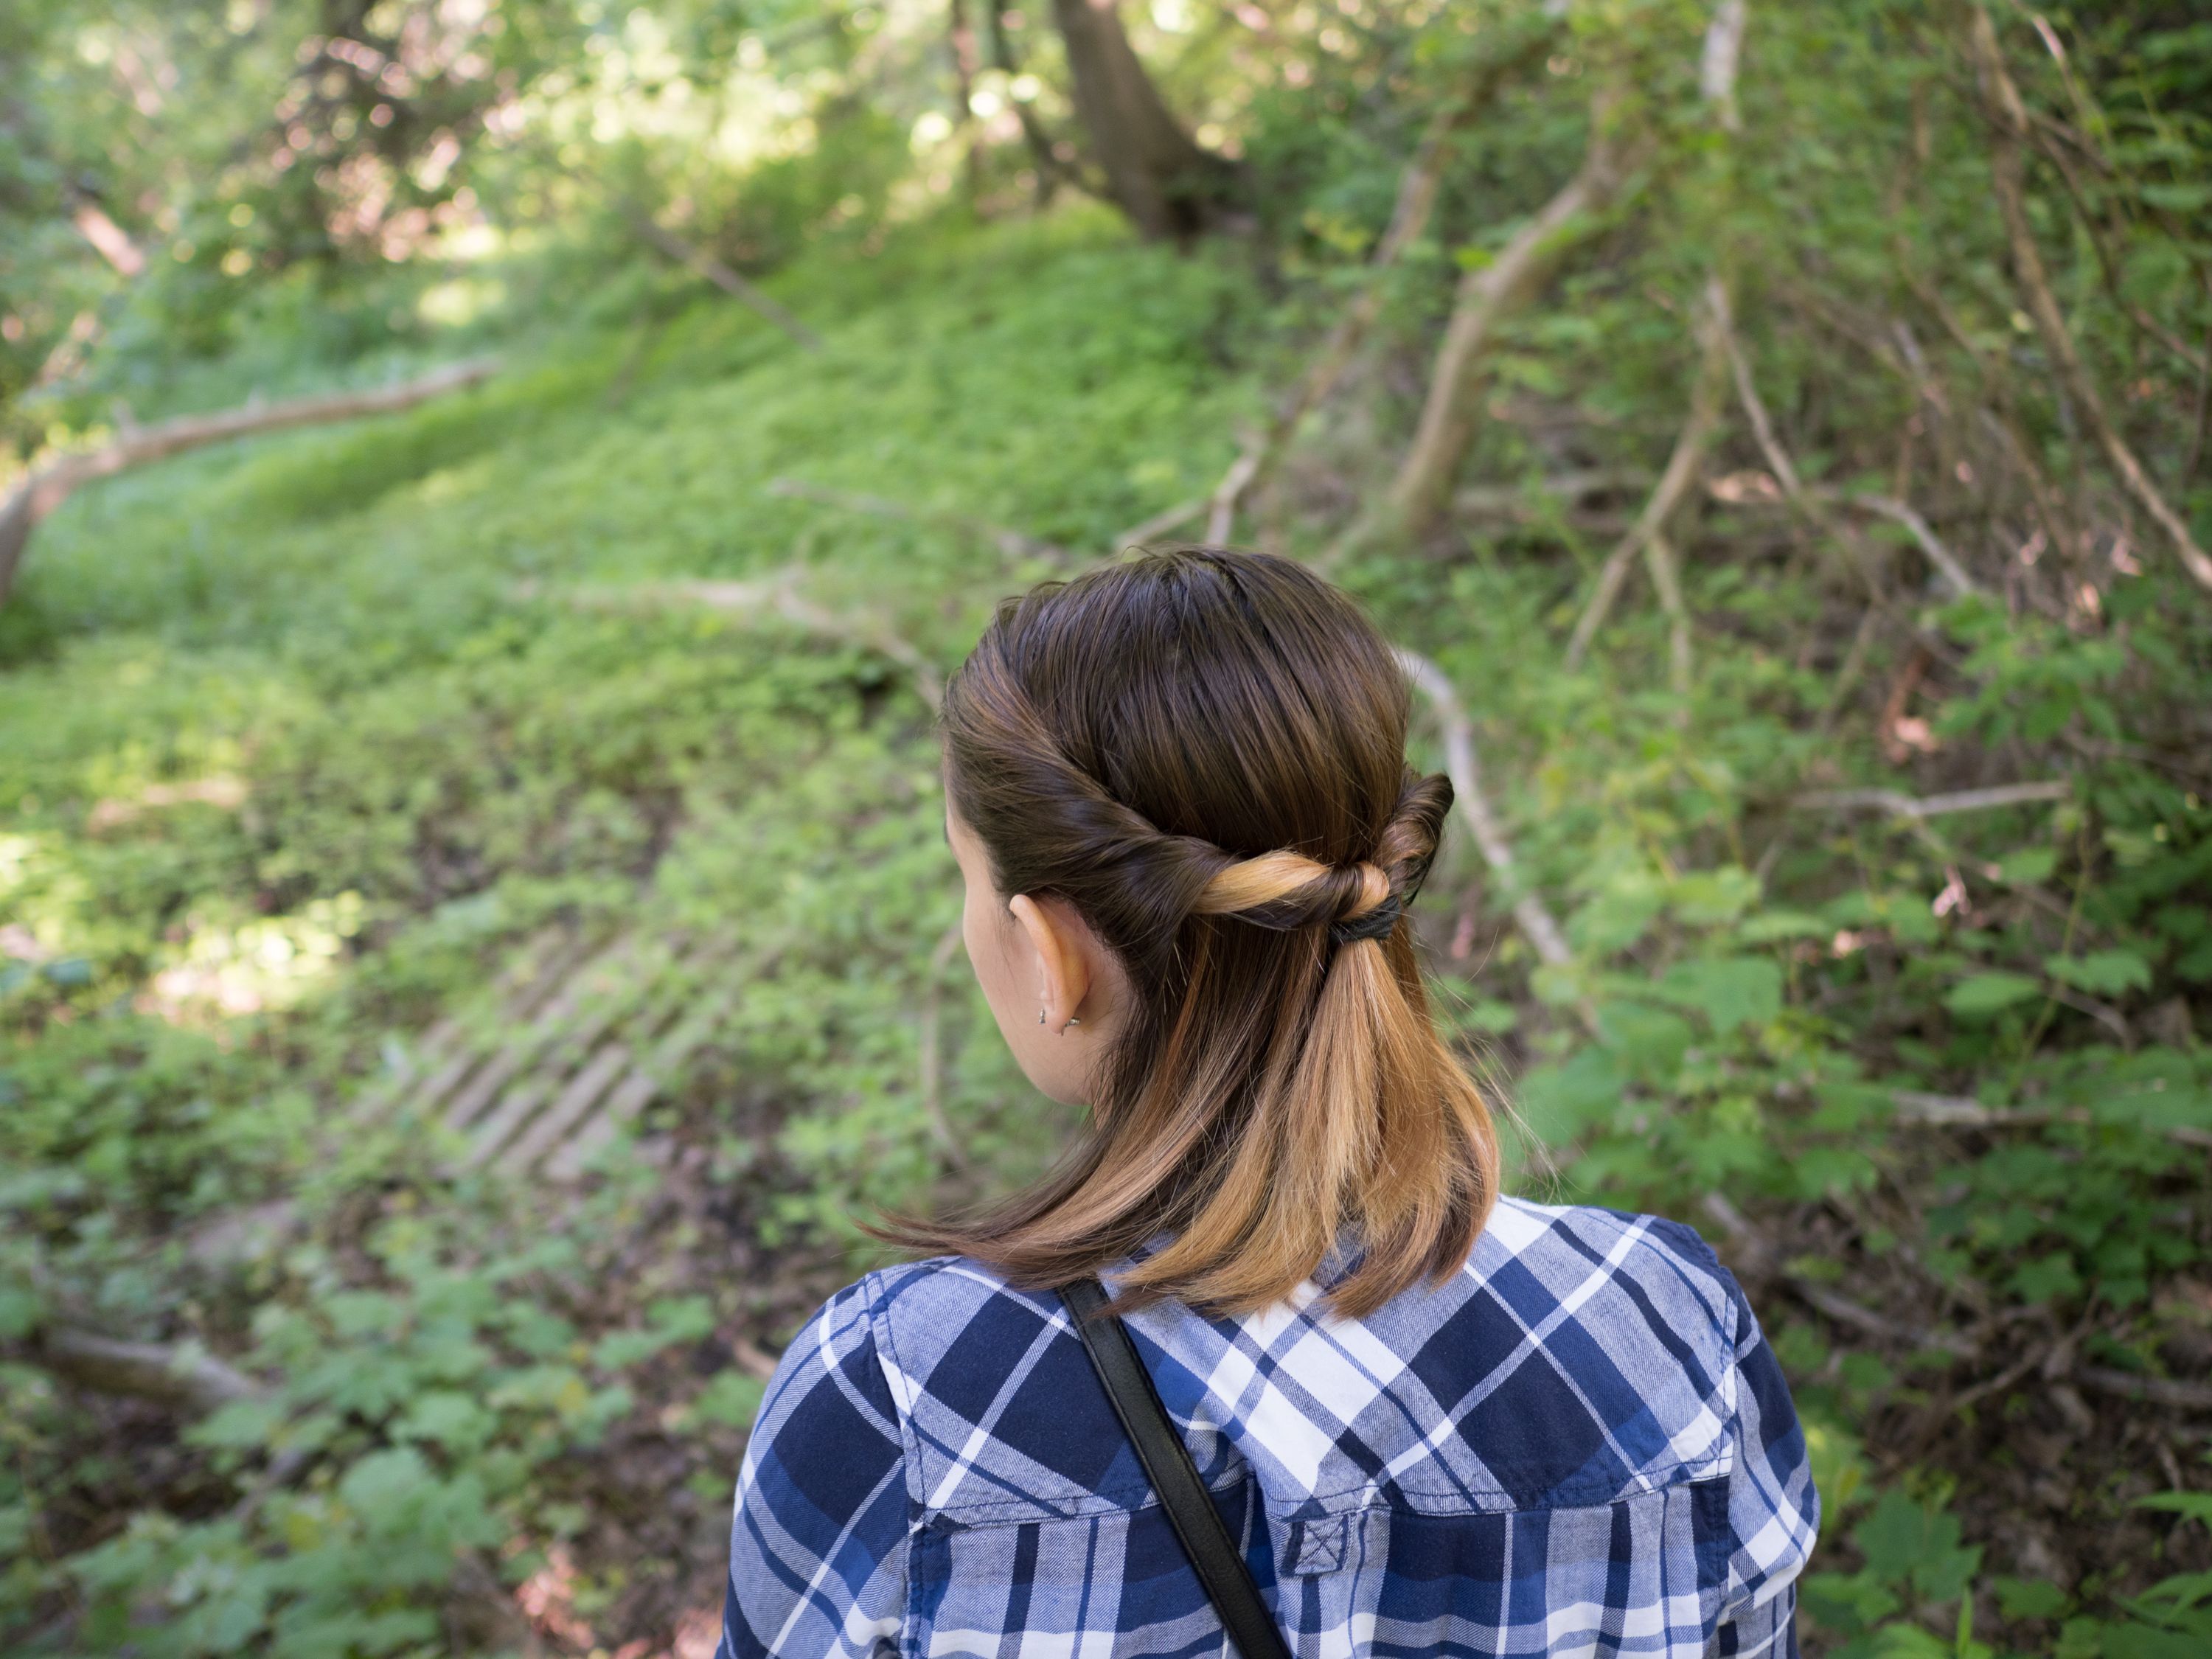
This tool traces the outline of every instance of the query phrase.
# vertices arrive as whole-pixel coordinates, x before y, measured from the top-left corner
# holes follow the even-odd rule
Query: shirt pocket
[[[1156,1501],[1049,1518],[963,1520],[933,1516],[915,1536],[903,1651],[915,1659],[1184,1659],[1222,1651],[1222,1626],[1166,1516]],[[1265,1527],[1254,1528],[1255,1506],[1249,1480],[1214,1490],[1214,1504],[1266,1595],[1274,1586],[1273,1559]]]
[[[1456,1651],[1573,1654],[1606,1659],[1612,1656],[1703,1656],[1716,1626],[1724,1587],[1729,1547],[1728,1480],[1723,1476],[1670,1485],[1601,1504],[1449,1515],[1389,1511],[1364,1516],[1352,1625],[1373,1633],[1357,1650],[1384,1659]]]

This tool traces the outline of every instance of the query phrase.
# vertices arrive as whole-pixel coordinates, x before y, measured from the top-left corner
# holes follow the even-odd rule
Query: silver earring
[[[1046,1010],[1041,1006],[1039,1015],[1039,1024],[1042,1027],[1046,1023]]]
[[[1072,1017],[1066,1024],[1069,1026],[1079,1025],[1082,1022],[1079,1017]]]

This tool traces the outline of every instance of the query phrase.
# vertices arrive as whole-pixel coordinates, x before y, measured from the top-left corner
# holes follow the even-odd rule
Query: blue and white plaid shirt
[[[1736,1283],[1692,1230],[1665,1219],[1503,1200],[1462,1273],[1354,1322],[1325,1317],[1310,1285],[1286,1306],[1231,1321],[1160,1304],[1129,1321],[1139,1352],[1294,1652],[1300,1656],[1795,1655],[1795,1580],[1814,1545],[1819,1505],[1785,1382]],[[738,1483],[721,1656],[881,1655],[1079,1659],[1231,1652],[1055,1296],[1013,1290],[974,1263],[945,1257],[877,1272],[831,1298],[792,1344],[767,1395]]]

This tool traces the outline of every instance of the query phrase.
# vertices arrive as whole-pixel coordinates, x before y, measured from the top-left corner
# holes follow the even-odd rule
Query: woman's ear
[[[1048,897],[1042,901],[1025,894],[1012,898],[1009,908],[1024,931],[1036,957],[1041,984],[1037,987],[1043,1024],[1057,1033],[1075,1019],[1093,985],[1097,972],[1092,958],[1098,947],[1088,927],[1068,905]]]

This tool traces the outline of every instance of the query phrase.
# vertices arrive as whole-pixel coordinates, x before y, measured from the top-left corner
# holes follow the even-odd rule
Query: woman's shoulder
[[[885,1380],[903,1437],[910,1491],[924,1510],[967,1522],[1034,1520],[1127,1509],[1143,1501],[1150,1489],[1056,1292],[1016,1287],[983,1263],[943,1255],[877,1270],[832,1299],[817,1322],[844,1322],[869,1348]]]
[[[1471,1278],[1504,1291],[1520,1285],[1528,1295],[1566,1297],[1584,1306],[1595,1297],[1629,1300],[1644,1319],[1680,1332],[1700,1331],[1734,1342],[1747,1313],[1739,1286],[1711,1246],[1692,1225],[1664,1217],[1587,1205],[1547,1204],[1516,1196],[1500,1200],[1468,1263]]]
[[[1250,1461],[1273,1496],[1310,1498],[1365,1483],[1362,1460],[1401,1453],[1424,1466],[1403,1470],[1400,1492],[1488,1491],[1501,1506],[1580,1501],[1725,1472],[1736,1407],[1736,1361],[1758,1333],[1735,1282],[1694,1229],[1656,1216],[1507,1197],[1500,1201],[1462,1271],[1405,1293],[1361,1321],[1334,1319],[1313,1288],[1287,1306],[1237,1318],[1206,1318],[1174,1304],[1155,1304],[1131,1319],[1162,1394],[1211,1479]],[[852,1287],[842,1321],[863,1320],[896,1402],[925,1504],[994,1509],[1014,1492],[1057,1514],[1129,1503],[1146,1490],[1056,1293],[1018,1288],[974,1261],[944,1256],[878,1271]]]

